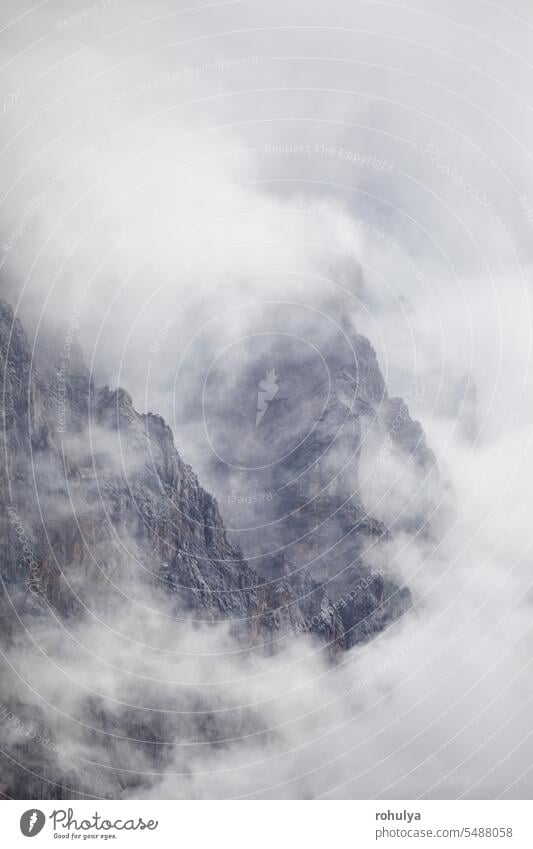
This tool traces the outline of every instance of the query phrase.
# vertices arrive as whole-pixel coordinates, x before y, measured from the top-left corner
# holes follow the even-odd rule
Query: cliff
[[[275,404],[267,403],[264,417],[247,441],[239,435],[239,421],[230,422],[227,440],[250,452],[268,469],[262,479],[263,489],[276,493],[272,499],[242,500],[251,524],[237,532],[227,532],[218,503],[176,451],[172,432],[159,415],[137,413],[126,390],[95,387],[74,340],[49,338],[32,351],[20,322],[6,303],[0,301],[0,372],[2,379],[0,498],[2,646],[10,649],[30,623],[37,629],[52,618],[66,627],[92,617],[106,623],[112,620],[118,605],[151,605],[177,624],[187,622],[196,627],[223,622],[243,649],[261,653],[274,653],[302,633],[314,638],[334,661],[342,651],[373,636],[408,610],[411,604],[409,590],[399,585],[375,552],[384,551],[392,536],[386,524],[368,513],[359,487],[359,464],[367,431],[383,440],[395,416],[396,400],[389,401],[373,349],[365,339],[355,335],[356,368],[336,358],[328,386],[309,362],[292,363],[289,349],[277,352],[285,363],[283,382]],[[26,742],[15,744],[5,756],[4,792],[11,796],[72,798],[68,773]],[[419,426],[404,416],[393,438],[424,470],[435,464]],[[151,715],[139,721],[126,712],[121,721],[145,740],[159,741],[166,734],[180,734],[180,726]],[[48,729],[44,715],[11,694],[7,682],[2,703],[43,733]],[[242,410],[252,397],[252,417],[256,417],[257,364],[252,364],[241,380]],[[107,732],[117,722],[99,700],[89,699],[82,709]],[[128,795],[137,779],[107,783],[95,794]],[[87,774],[88,787],[98,787],[102,773],[92,769]],[[217,722],[205,720],[200,730],[207,740]],[[264,455],[265,446],[286,461],[274,464]],[[224,472],[217,464],[211,470],[219,485],[224,486]],[[301,385],[306,387],[307,416],[302,417]],[[231,517],[231,501],[222,496],[222,513]],[[282,424],[275,414],[276,403],[284,408]],[[312,422],[311,431],[302,432],[303,420]],[[264,530],[253,532],[258,515]],[[161,752],[149,754],[161,766]],[[120,759],[120,746],[113,744],[114,757]],[[13,768],[17,760],[27,768]],[[92,745],[89,733],[83,745]]]

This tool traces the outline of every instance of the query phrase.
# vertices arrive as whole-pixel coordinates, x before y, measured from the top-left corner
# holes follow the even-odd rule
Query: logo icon
[[[23,835],[27,837],[33,837],[40,833],[44,826],[46,821],[45,814],[41,811],[37,809],[30,809],[23,813],[20,820],[20,828]]]
[[[259,425],[268,408],[269,403],[273,400],[279,389],[277,382],[277,377],[275,368],[266,371],[266,379],[259,382],[258,387],[257,409],[256,416],[256,427]]]

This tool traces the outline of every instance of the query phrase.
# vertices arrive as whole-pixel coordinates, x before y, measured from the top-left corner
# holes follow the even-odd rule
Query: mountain
[[[248,562],[264,581],[294,583],[304,576],[324,589],[341,618],[343,649],[370,638],[410,606],[408,589],[399,587],[389,567],[394,531],[422,534],[428,530],[428,519],[438,504],[440,488],[436,461],[419,423],[413,420],[402,398],[389,397],[373,347],[342,318],[326,330],[323,321],[302,328],[282,310],[271,322],[277,331],[252,333],[213,358],[210,367],[197,369],[197,382],[178,391],[177,406],[184,410],[183,430],[194,421],[197,464],[219,502],[222,515]]]
[[[265,655],[277,652],[302,633],[322,644],[332,662],[353,645],[370,639],[411,608],[410,594],[387,569],[391,529],[364,507],[359,470],[365,450],[376,456],[389,434],[392,451],[418,470],[422,480],[435,475],[435,462],[419,425],[404,413],[401,400],[388,398],[374,351],[366,339],[351,332],[352,361],[326,339],[326,369],[287,342],[276,345],[276,368],[263,368],[272,358],[272,348],[239,355],[233,392],[216,373],[204,413],[217,441],[216,452],[205,453],[204,473],[219,491],[218,500],[201,486],[197,476],[176,450],[172,432],[160,415],[138,413],[125,389],[95,386],[72,335],[49,334],[32,349],[22,326],[7,303],[0,301],[0,372],[3,376],[0,487],[2,649],[17,650],[32,628],[38,633],[52,620],[68,632],[97,614],[99,622],[113,622],[119,608],[149,605],[178,624],[200,629],[222,621],[243,650]],[[65,765],[58,766],[51,753],[14,739],[5,754],[2,792],[13,798],[76,796]],[[154,742],[181,730],[155,714],[136,718],[128,711],[118,720],[102,701],[90,698],[82,709],[102,728],[135,727],[138,738]],[[12,670],[6,673],[3,707],[38,734],[55,740],[48,713],[13,684]],[[85,779],[96,795],[128,795],[137,781],[134,772],[126,782],[90,767]],[[215,719],[200,728],[206,741],[217,732]],[[425,524],[422,516],[408,519],[417,533]],[[147,759],[161,763],[159,751],[146,754]],[[232,492],[238,467],[239,496]],[[120,761],[120,743],[113,743],[114,756]],[[184,403],[184,414],[195,412]],[[92,745],[89,732],[83,745]]]

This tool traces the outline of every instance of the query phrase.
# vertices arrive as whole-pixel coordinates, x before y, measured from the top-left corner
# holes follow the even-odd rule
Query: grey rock
[[[0,368],[3,386],[0,482],[2,644],[7,648],[17,642],[21,624],[51,615],[66,623],[79,620],[92,610],[111,615],[117,596],[158,600],[179,620],[208,624],[223,620],[245,650],[273,653],[302,633],[316,640],[333,662],[343,650],[373,637],[411,608],[410,593],[385,568],[376,568],[373,552],[386,550],[392,539],[389,527],[366,510],[359,482],[360,461],[368,429],[383,438],[398,411],[398,399],[388,399],[375,354],[367,339],[351,335],[355,360],[326,340],[327,377],[308,359],[281,345],[277,351],[280,389],[256,427],[257,385],[264,375],[264,358],[251,355],[235,383],[238,397],[230,397],[231,417],[216,392],[210,398],[210,413],[224,451],[243,466],[251,456],[263,472],[244,470],[238,480],[240,493],[254,493],[237,504],[227,497],[231,485],[224,462],[207,465],[201,472],[223,495],[216,501],[175,448],[172,431],[159,415],[137,413],[126,390],[96,387],[74,342],[66,358],[54,337],[41,340],[33,358],[24,330],[8,305],[0,300]],[[5,757],[4,794],[27,798],[77,798],[79,780],[51,756],[17,743]],[[166,756],[157,742],[187,734],[186,721],[127,710],[110,713],[98,699],[86,700],[84,718],[107,734],[127,728],[129,736],[144,741],[145,758],[163,768]],[[88,768],[85,784],[99,795],[120,796],[142,791],[142,778]],[[424,471],[436,465],[419,426],[408,417],[394,435],[398,450],[411,455]],[[217,716],[193,698],[187,705],[203,715],[193,734],[217,740]],[[127,762],[129,749],[113,738],[108,746],[116,762]],[[7,669],[2,697],[20,717],[25,715],[26,705],[11,701]],[[237,734],[250,719],[236,709],[231,719]],[[45,714],[35,710],[30,721],[46,729]],[[224,518],[241,522],[239,531],[227,531]],[[94,739],[87,730],[83,743],[90,747]],[[272,498],[258,497],[258,488]]]

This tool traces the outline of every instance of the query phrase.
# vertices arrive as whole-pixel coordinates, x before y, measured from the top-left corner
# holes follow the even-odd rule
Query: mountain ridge
[[[126,389],[95,386],[78,347],[72,342],[65,358],[57,338],[37,347],[33,357],[22,325],[5,302],[0,301],[0,369],[3,380],[1,449],[7,461],[0,471],[0,515],[2,546],[0,606],[4,623],[1,639],[5,652],[14,651],[29,630],[47,635],[52,623],[69,633],[96,624],[99,631],[132,645],[128,616],[125,633],[115,636],[118,610],[139,618],[138,632],[141,639],[147,613],[166,623],[161,635],[147,628],[153,644],[146,652],[179,651],[183,626],[199,629],[224,626],[240,651],[272,656],[305,635],[333,662],[352,646],[371,639],[411,609],[410,591],[388,573],[386,562],[373,566],[361,551],[364,539],[379,546],[391,539],[385,524],[369,515],[356,494],[344,504],[348,479],[316,499],[313,487],[322,485],[320,462],[308,481],[285,487],[275,509],[292,512],[290,539],[280,525],[278,551],[260,550],[249,561],[238,534],[227,530],[218,504],[177,450],[171,429],[159,414],[137,412]],[[15,745],[2,758],[6,774],[1,791],[14,798],[64,798],[79,781],[55,755],[59,744],[53,716],[39,703],[30,708],[6,671],[2,703],[52,741],[49,749]],[[86,724],[99,730],[84,732],[81,747],[98,745],[102,736],[117,764],[124,757],[119,740],[108,743],[114,726],[143,740],[180,739],[184,731],[178,721],[149,714],[140,718],[129,707],[119,721],[103,697],[86,697],[79,707]],[[344,408],[341,396],[337,394],[316,425],[317,437],[303,442],[282,474],[290,475],[313,458],[316,448],[329,439],[328,428]],[[116,783],[91,766],[79,795],[119,795],[133,793],[139,779],[119,775]],[[354,475],[360,454],[360,412],[349,416],[339,444],[354,454]],[[324,557],[317,534],[333,512],[339,515],[335,557]],[[195,736],[218,739],[216,712],[193,731]],[[165,763],[160,745],[143,747],[149,763],[159,770]],[[273,441],[277,425],[268,409],[260,426]],[[306,563],[316,544],[321,557],[317,568]],[[212,715],[200,699],[193,712]],[[13,767],[14,753],[25,768]],[[41,778],[28,778],[28,768]],[[360,405],[373,401],[361,396]]]

